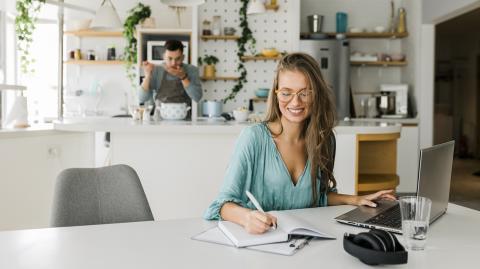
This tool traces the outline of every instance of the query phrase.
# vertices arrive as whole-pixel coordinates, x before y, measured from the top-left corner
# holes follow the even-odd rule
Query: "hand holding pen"
[[[249,233],[260,234],[265,232],[272,228],[276,230],[277,224],[277,218],[271,214],[265,213],[261,206],[252,194],[248,191],[245,192],[254,205],[257,210],[250,211],[247,217],[245,228]]]

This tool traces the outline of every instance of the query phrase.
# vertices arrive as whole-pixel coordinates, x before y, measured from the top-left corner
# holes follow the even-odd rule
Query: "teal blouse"
[[[311,207],[312,200],[310,166],[310,162],[307,161],[305,168],[296,185],[293,184],[292,180],[287,168],[265,123],[261,123],[247,127],[242,131],[238,139],[229,165],[226,172],[223,185],[218,196],[208,208],[203,217],[208,220],[217,220],[221,219],[219,212],[224,203],[229,202],[233,202],[243,207],[253,209],[255,208],[246,195],[244,191],[248,190],[254,195],[265,211],[294,209]],[[318,173],[317,191],[319,194],[318,206],[327,206],[327,192],[335,190],[330,189],[326,192],[320,192],[320,173]]]

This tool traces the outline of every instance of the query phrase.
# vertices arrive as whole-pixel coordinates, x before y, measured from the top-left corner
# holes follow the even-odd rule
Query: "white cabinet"
[[[402,127],[401,134],[400,138],[397,143],[397,172],[399,176],[400,183],[397,188],[397,192],[416,192],[417,186],[418,167],[419,149],[419,130],[418,126],[412,126],[404,125]]]

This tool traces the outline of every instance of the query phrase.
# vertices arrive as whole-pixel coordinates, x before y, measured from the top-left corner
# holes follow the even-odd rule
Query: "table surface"
[[[320,228],[324,227],[336,235],[337,240],[315,240],[292,256],[284,256],[245,249],[241,249],[192,240],[191,237],[216,224],[199,218],[162,221],[55,228],[11,231],[0,232],[0,268],[47,268],[51,269],[58,268],[192,268],[314,268],[371,268],[345,252],[342,246],[342,237],[345,232],[356,233],[366,230],[334,222],[334,217],[353,208],[352,206],[333,206],[331,207],[295,210],[295,214]],[[387,266],[391,268],[477,268],[480,245],[479,240],[480,212],[456,205],[450,203],[447,213],[431,225],[428,234],[427,248],[423,251],[409,251],[409,261],[407,265]]]

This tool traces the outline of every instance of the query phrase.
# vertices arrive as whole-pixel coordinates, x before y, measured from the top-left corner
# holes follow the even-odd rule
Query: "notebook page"
[[[273,211],[269,212],[277,217],[277,221],[279,228],[285,231],[289,234],[301,235],[305,235],[317,237],[328,238],[334,239],[333,233],[322,229],[322,231],[313,225],[302,219],[296,217],[286,212],[282,211]]]
[[[284,242],[288,240],[288,233],[281,229],[277,229],[275,230],[271,229],[263,234],[251,234],[246,231],[243,227],[235,223],[227,221],[219,221],[218,226],[227,237],[233,242],[235,246],[240,247],[265,244],[269,243]]]

